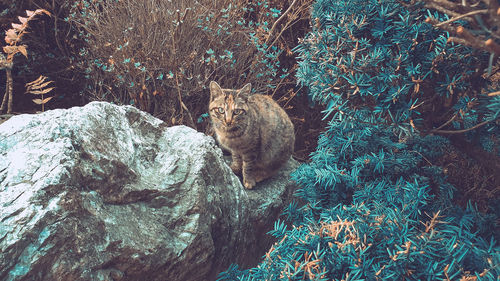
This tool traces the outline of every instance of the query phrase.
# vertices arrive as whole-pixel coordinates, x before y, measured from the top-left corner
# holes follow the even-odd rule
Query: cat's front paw
[[[235,173],[237,175],[241,175],[242,171],[242,167],[241,164],[238,164],[233,162],[230,167],[234,174]]]
[[[252,189],[254,187],[256,183],[254,179],[252,178],[248,179],[250,178],[244,178],[243,182],[246,189]]]

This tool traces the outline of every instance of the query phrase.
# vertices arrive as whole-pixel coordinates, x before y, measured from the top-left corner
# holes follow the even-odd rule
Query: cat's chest
[[[257,142],[253,136],[250,136],[246,134],[244,134],[237,136],[233,136],[226,134],[219,134],[217,135],[219,143],[227,149],[231,150],[232,151],[237,151],[246,150],[251,147],[255,146]]]

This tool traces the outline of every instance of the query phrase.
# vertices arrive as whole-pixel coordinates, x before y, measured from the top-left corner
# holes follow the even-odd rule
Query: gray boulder
[[[0,280],[213,280],[233,262],[244,266],[254,266],[272,242],[267,234],[280,212],[290,201],[295,187],[287,176],[299,165],[291,159],[277,176],[258,184],[255,190],[246,190],[224,161],[222,153],[212,138],[187,127],[181,126],[166,128],[161,121],[130,106],[118,106],[101,102],[94,102],[85,106],[62,110],[54,110],[35,115],[17,115],[0,125]]]

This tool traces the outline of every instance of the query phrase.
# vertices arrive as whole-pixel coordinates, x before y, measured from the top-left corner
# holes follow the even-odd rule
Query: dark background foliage
[[[297,38],[304,36],[308,29],[308,14],[311,0],[283,1],[255,1],[229,0],[216,2],[187,0],[181,1],[99,1],[36,0],[32,1],[0,1],[2,14],[0,23],[4,31],[27,9],[46,9],[52,13],[52,17],[40,17],[30,25],[30,33],[24,36],[23,43],[28,45],[28,59],[16,55],[14,67],[15,104],[13,109],[17,112],[31,112],[40,108],[34,106],[29,95],[24,95],[24,85],[42,74],[55,82],[54,99],[46,104],[46,108],[62,108],[81,105],[93,100],[102,100],[122,104],[132,104],[171,124],[184,124],[210,134],[206,112],[206,103],[209,95],[207,85],[210,80],[217,80],[224,88],[239,87],[251,81],[255,91],[272,95],[290,114],[297,130],[296,158],[305,160],[309,152],[313,150],[322,125],[319,109],[313,110],[305,95],[295,85],[293,74],[296,67],[294,55],[291,50],[298,44]],[[0,77],[0,86],[4,85],[4,77]]]

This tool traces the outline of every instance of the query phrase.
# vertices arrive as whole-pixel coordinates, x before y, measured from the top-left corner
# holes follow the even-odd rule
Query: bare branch
[[[269,35],[265,43],[267,45],[270,41],[275,30],[280,22],[287,16],[298,1],[299,0],[294,0],[290,5],[287,10],[283,13],[273,25],[270,31],[269,30]],[[272,46],[268,46],[269,49]]]
[[[429,133],[440,134],[460,134],[468,132],[474,130],[487,124],[491,122],[493,120],[486,120],[472,127],[466,129],[458,130],[433,130]]]
[[[439,27],[443,25],[448,24],[455,21],[472,16],[478,14],[487,14],[489,10],[485,9],[481,10],[472,11],[468,13],[461,15],[455,17],[449,20],[436,24],[435,27]]]

